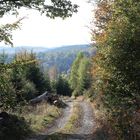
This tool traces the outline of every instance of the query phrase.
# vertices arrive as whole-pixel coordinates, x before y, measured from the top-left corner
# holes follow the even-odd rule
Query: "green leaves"
[[[97,98],[102,98],[102,103],[106,109],[110,111],[110,115],[107,114],[108,118],[111,118],[112,124],[115,122],[115,128],[121,133],[120,137],[124,139],[128,139],[128,137],[133,130],[134,126],[133,117],[135,112],[140,108],[140,104],[137,99],[140,97],[140,79],[139,75],[140,75],[139,69],[140,55],[140,48],[139,50],[140,40],[139,38],[140,34],[140,26],[138,23],[140,20],[140,3],[137,1],[127,0],[129,1],[121,0],[113,1],[105,1],[106,5],[108,5],[113,8],[111,11],[104,8],[104,3],[99,2],[100,7],[103,11],[102,15],[97,16],[105,16],[110,14],[110,18],[107,22],[100,20],[99,21],[100,17],[95,19],[101,24],[105,24],[105,26],[101,28],[97,25],[99,34],[97,35],[94,34],[96,37],[98,47],[98,51],[96,56],[94,59],[94,74],[95,80],[94,87],[95,91],[98,95]]]
[[[71,69],[70,80],[70,84],[72,89],[75,89],[78,85],[78,71],[80,63],[80,62],[84,56],[83,53],[79,53],[76,58],[72,65]]]
[[[71,96],[71,89],[69,84],[66,78],[61,75],[60,75],[57,80],[56,83],[56,91],[58,95]]]
[[[43,14],[44,14],[49,17],[51,18],[60,17],[64,18],[72,16],[73,13],[77,12],[77,10],[78,6],[74,4],[70,3],[72,2],[68,0],[52,0],[48,2],[47,0],[47,2],[44,0],[22,0],[18,1],[16,0],[12,1],[10,0],[6,0],[4,1],[0,1],[0,17],[2,17],[7,13],[14,12],[14,13],[18,11],[18,9],[19,9],[23,7],[31,9],[33,9],[37,10]]]
[[[73,89],[73,95],[78,96],[78,95],[82,95],[84,91],[85,90],[86,90],[90,87],[91,83],[91,77],[89,67],[90,69],[90,58],[89,60],[86,56],[85,57],[83,53],[79,53],[77,56],[77,57],[73,63],[71,68],[70,81],[71,88]]]
[[[14,107],[16,103],[16,97],[15,90],[11,82],[9,74],[9,71],[4,71],[6,72],[0,73],[0,108],[3,109],[9,109],[14,108]]]
[[[5,14],[18,15],[18,11],[19,9],[25,7],[23,8],[33,9],[38,11],[42,14],[44,14],[48,17],[53,18],[60,17],[64,19],[72,16],[72,14],[77,12],[78,6],[74,4],[70,3],[72,2],[68,0],[51,0],[49,5],[48,1],[42,0],[4,0],[0,1],[0,18],[2,18]],[[5,41],[3,42],[9,45],[13,46],[12,37],[12,31],[18,28],[19,28],[20,22],[23,19],[19,19],[19,20],[12,24],[10,24],[2,25],[0,28],[0,42]]]
[[[37,60],[36,59],[35,54],[31,53],[30,53],[25,52],[27,51],[23,52],[16,54],[15,59],[12,63],[8,64],[3,63],[6,61],[2,60],[2,62],[0,65],[0,109],[4,109],[2,110],[8,109],[12,109],[17,107],[17,106],[22,104],[23,105],[29,100],[33,98],[47,90],[50,91],[49,78],[44,78],[44,75],[39,66],[39,64]]]
[[[25,18],[22,18],[20,19],[15,22],[11,24],[7,24],[3,25],[0,26],[0,42],[5,41],[3,42],[9,45],[9,43],[12,47],[13,46],[12,39],[12,34],[11,34],[13,30],[14,30],[18,29],[21,23],[21,21]]]

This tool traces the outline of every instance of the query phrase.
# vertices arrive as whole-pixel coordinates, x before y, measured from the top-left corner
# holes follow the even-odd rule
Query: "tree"
[[[5,14],[16,14],[17,16],[19,9],[25,7],[23,8],[33,9],[38,11],[42,14],[44,14],[49,17],[52,18],[59,17],[64,18],[72,16],[73,13],[78,11],[77,10],[78,6],[74,4],[74,5],[68,0],[50,0],[46,5],[46,1],[44,0],[1,0],[0,3],[0,15],[1,19]],[[16,29],[18,28],[20,23],[23,18],[18,20],[12,24],[10,24],[2,25],[0,28],[0,42],[3,41],[8,44],[13,45],[12,40],[12,36],[11,31]]]
[[[2,17],[6,14],[12,12],[12,14],[17,14],[17,9],[19,9],[23,7],[31,9],[33,9],[37,10],[43,14],[43,13],[52,18],[59,17],[65,18],[71,16],[75,12],[77,12],[77,5],[72,5],[72,3],[68,0],[52,0],[48,2],[50,4],[46,4],[46,1],[44,0],[11,0],[13,1],[9,0],[1,0],[0,3],[0,16]]]
[[[26,51],[22,51],[24,52],[21,52],[17,54],[16,55],[15,61],[19,63],[23,62],[27,64],[23,66],[23,70],[22,75],[24,75],[25,79],[29,80],[31,82],[35,85],[35,88],[38,92],[38,94],[41,94],[47,90],[47,81],[45,79],[45,75],[44,77],[43,71],[41,71],[39,64],[39,62],[36,58],[36,56],[33,52],[29,53]],[[30,62],[29,65],[28,62],[29,62]],[[50,88],[49,86],[48,88]]]
[[[51,80],[56,80],[58,76],[57,67],[55,65],[49,68],[49,72],[48,73]]]
[[[128,138],[134,130],[135,124],[133,120],[134,114],[140,107],[139,100],[140,102],[140,93],[139,95],[140,87],[140,75],[139,71],[140,67],[139,63],[140,61],[140,55],[139,57],[140,50],[139,48],[140,40],[138,36],[140,35],[140,27],[139,23],[140,21],[140,17],[139,10],[140,2],[131,0],[129,1],[122,0],[114,1],[111,0],[107,1],[98,1],[98,8],[96,12],[102,13],[97,15],[96,19],[97,23],[97,31],[92,33],[95,38],[98,47],[98,51],[96,56],[94,59],[94,64],[93,71],[95,83],[94,84],[94,88],[95,92],[101,100],[105,108],[110,112],[106,114],[109,118],[111,118],[114,125],[121,135],[120,137],[124,139],[128,139]],[[98,10],[102,7],[102,11]]]
[[[45,84],[47,84],[45,80],[43,72],[41,72],[39,66],[37,65],[30,65],[27,70],[26,76],[27,78],[28,79],[32,82],[34,83],[36,88],[39,93],[40,94],[41,94],[47,90],[47,85]]]
[[[16,104],[16,96],[15,92],[16,93],[11,81],[10,74],[9,75],[10,71],[9,70],[3,71],[4,70],[0,70],[1,74],[0,75],[0,107],[2,110],[14,108]]]
[[[48,90],[49,92],[53,89],[51,89],[51,83],[50,78],[47,70],[45,73],[44,71],[44,77],[46,85],[47,92]]]
[[[70,86],[68,82],[65,78],[60,75],[58,78],[58,80],[56,82],[56,90],[57,94],[67,96],[71,96],[71,90]]]
[[[90,89],[91,83],[91,77],[89,67],[90,69],[90,59],[89,59],[85,57],[81,60],[80,65],[78,71],[79,78],[78,79],[78,86],[77,86],[79,90],[79,93],[83,94],[83,91],[88,89],[89,87]]]
[[[7,57],[9,56],[5,53],[4,49],[3,51],[0,55],[0,62],[1,64],[5,64],[7,61]]]
[[[91,79],[89,68],[90,68],[90,57],[89,60],[86,56],[85,57],[83,53],[79,53],[77,56],[77,57],[73,63],[72,66],[70,76],[70,83],[71,87],[73,90],[73,95],[77,96],[79,95],[83,95],[83,91],[88,89],[90,87]]]
[[[75,89],[78,85],[78,71],[80,62],[84,56],[83,53],[80,52],[77,56],[71,67],[70,78],[70,84],[72,89]]]

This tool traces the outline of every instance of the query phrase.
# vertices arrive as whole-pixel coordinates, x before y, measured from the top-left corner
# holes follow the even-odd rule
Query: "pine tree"
[[[90,86],[91,78],[89,70],[90,66],[90,58],[89,60],[86,56],[85,57],[83,53],[80,53],[75,60],[72,65],[70,77],[70,83],[71,87],[73,90],[73,94],[74,96],[83,95],[84,90],[87,90]]]
[[[85,57],[81,60],[80,65],[78,71],[78,76],[79,74],[78,78],[79,76],[78,81],[78,87],[82,95],[82,92],[90,87],[91,77],[90,79],[89,69],[90,65],[89,67],[90,63],[90,59],[89,59]]]
[[[71,96],[71,91],[70,86],[68,82],[65,78],[60,75],[58,78],[58,79],[56,83],[56,90],[57,94],[67,96]]]
[[[71,69],[70,78],[70,84],[72,89],[75,89],[78,85],[78,73],[79,65],[81,60],[84,56],[82,52],[78,54],[75,60],[72,65]]]
[[[16,103],[16,93],[11,81],[10,72],[11,71],[0,71],[0,106],[1,110],[10,109],[15,107]]]

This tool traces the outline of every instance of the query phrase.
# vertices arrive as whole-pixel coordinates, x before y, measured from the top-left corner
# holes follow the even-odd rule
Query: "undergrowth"
[[[65,133],[70,133],[75,132],[78,127],[80,126],[80,122],[82,111],[81,106],[77,103],[75,103],[73,107],[72,115],[71,116],[68,122],[60,132]]]
[[[28,134],[32,132],[31,131],[30,127],[27,123],[25,119],[22,117],[21,117],[14,115],[9,114],[5,112],[0,113],[3,114],[3,117],[1,117],[0,124],[0,140],[22,140],[28,135],[30,135]]]
[[[42,131],[48,126],[57,118],[61,115],[61,109],[53,105],[50,105],[44,102],[44,103],[39,104],[35,106],[26,106],[23,110],[21,114],[21,116],[24,116],[26,121],[29,122],[30,125],[32,130],[35,132]]]

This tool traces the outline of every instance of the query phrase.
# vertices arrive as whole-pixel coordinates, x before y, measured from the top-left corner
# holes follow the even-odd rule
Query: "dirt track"
[[[79,137],[86,140],[92,140],[92,136],[94,127],[95,125],[93,113],[93,110],[90,104],[91,103],[89,103],[85,101],[81,103],[80,104],[83,110],[83,113],[81,122],[81,126],[78,131],[77,134],[78,134],[83,137]]]
[[[52,140],[54,139],[49,137],[56,134],[58,136],[54,138],[56,139],[55,140],[88,140],[93,140],[92,133],[93,135],[93,130],[95,125],[93,113],[93,110],[89,102],[85,101],[76,101],[81,106],[82,110],[81,118],[80,123],[81,121],[81,127],[77,128],[77,131],[72,134],[69,134],[59,133],[59,130],[63,128],[67,122],[68,122],[71,115],[72,114],[73,104],[75,101],[66,101],[67,105],[68,105],[63,111],[63,113],[61,117],[56,120],[55,121],[50,127],[46,129],[46,131],[27,140]]]
[[[55,121],[51,127],[46,130],[46,134],[49,135],[57,132],[62,128],[65,126],[69,119],[72,113],[73,103],[71,102],[67,102],[67,107],[64,109],[63,110],[62,116]]]

